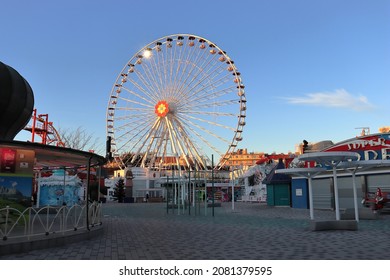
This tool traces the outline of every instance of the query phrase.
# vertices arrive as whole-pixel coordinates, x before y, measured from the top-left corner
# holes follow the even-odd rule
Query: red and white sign
[[[344,141],[337,143],[334,145],[322,151],[328,152],[333,151],[342,151],[357,152],[360,156],[359,160],[381,160],[390,159],[390,133],[385,133],[381,134],[375,134],[359,137],[354,138]]]

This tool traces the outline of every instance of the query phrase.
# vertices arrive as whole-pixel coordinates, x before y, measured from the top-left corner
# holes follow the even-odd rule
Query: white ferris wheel
[[[175,166],[188,170],[199,169],[208,169],[211,165],[211,154],[215,157],[215,168],[219,169],[223,167],[241,139],[246,116],[246,99],[242,78],[234,62],[222,49],[212,42],[199,36],[187,34],[175,34],[158,39],[141,48],[126,64],[118,76],[110,94],[107,112],[107,135],[111,140],[110,146],[113,157],[121,167],[134,166],[156,168]]]

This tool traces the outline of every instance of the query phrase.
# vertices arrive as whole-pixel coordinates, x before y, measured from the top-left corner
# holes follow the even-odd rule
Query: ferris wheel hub
[[[169,110],[169,106],[167,102],[164,100],[160,100],[155,106],[155,111],[156,115],[160,117],[164,117],[168,114]]]

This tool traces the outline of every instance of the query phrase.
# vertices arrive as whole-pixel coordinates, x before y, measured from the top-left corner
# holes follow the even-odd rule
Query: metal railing
[[[69,207],[65,206],[59,207],[48,206],[40,208],[29,207],[22,211],[12,208],[8,206],[4,208],[0,209],[0,236],[3,241],[12,240],[30,240],[36,237],[43,237],[55,234],[63,235],[68,232],[75,231],[81,229],[85,229],[89,230],[90,225],[92,227],[102,225],[102,208],[101,203],[95,202],[88,205],[88,212],[87,209],[87,205],[76,205]]]

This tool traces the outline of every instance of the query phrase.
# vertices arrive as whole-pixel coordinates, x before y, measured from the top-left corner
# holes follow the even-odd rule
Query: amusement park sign
[[[360,157],[358,160],[383,160],[390,159],[390,133],[384,133],[382,134],[374,134],[353,138],[336,144],[323,150],[327,152],[334,151],[347,151],[354,152],[358,153]]]

